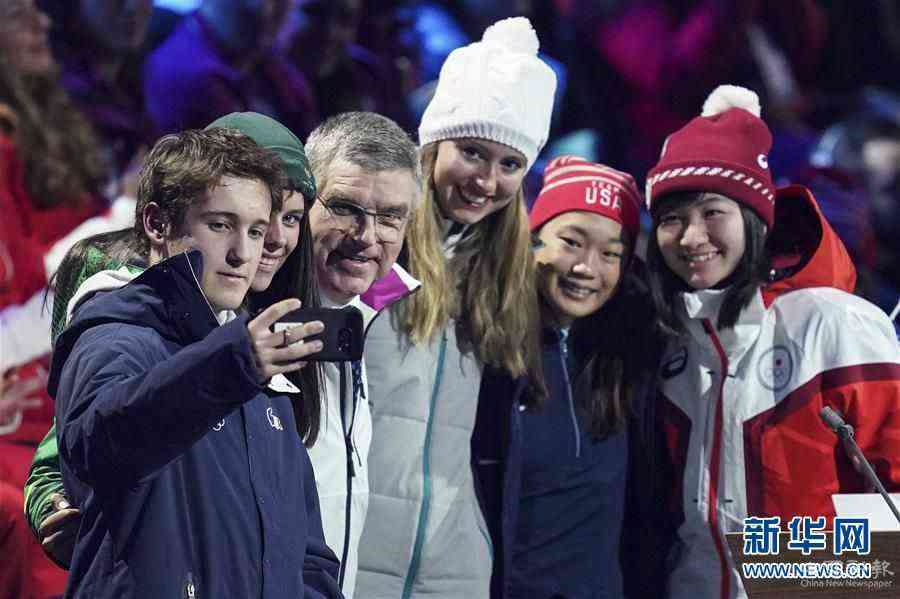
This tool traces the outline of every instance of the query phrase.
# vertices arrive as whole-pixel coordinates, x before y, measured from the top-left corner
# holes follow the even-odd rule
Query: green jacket
[[[36,537],[38,528],[43,520],[54,512],[51,496],[55,493],[66,494],[63,487],[56,433],[55,421],[37,448],[24,489],[26,519]],[[70,284],[64,287],[58,286],[54,300],[51,328],[52,337],[54,341],[66,325],[68,304],[85,281],[92,276],[105,270],[112,270],[125,266],[130,273],[137,274],[144,269],[138,265],[124,264],[119,260],[112,259],[97,247],[89,247],[86,251],[81,268]]]
[[[56,434],[55,420],[48,432],[37,448],[24,489],[26,519],[36,537],[39,524],[54,511],[51,496],[55,493],[64,494]]]

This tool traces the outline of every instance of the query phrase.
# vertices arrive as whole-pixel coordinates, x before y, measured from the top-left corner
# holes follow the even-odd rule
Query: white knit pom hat
[[[481,41],[454,50],[443,63],[435,93],[423,116],[419,129],[419,141],[422,146],[435,141],[467,137],[480,138],[510,146],[524,154],[530,168],[548,137],[554,95],[557,83],[554,71],[537,56],[539,41],[528,19],[522,16],[500,20],[486,29]]]

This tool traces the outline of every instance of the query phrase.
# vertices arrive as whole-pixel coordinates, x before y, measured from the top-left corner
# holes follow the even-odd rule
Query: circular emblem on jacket
[[[793,359],[788,347],[781,345],[776,345],[764,352],[757,364],[757,370],[758,378],[761,384],[768,389],[774,391],[780,391],[786,387],[791,379],[793,371]]]

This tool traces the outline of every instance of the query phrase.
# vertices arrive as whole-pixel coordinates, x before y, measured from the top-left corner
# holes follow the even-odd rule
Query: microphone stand
[[[868,461],[855,441],[855,436],[853,427],[845,422],[839,413],[835,410],[826,406],[820,412],[820,417],[839,437],[845,450],[855,467],[880,494],[887,503],[898,523],[900,523],[900,512],[890,497]]]

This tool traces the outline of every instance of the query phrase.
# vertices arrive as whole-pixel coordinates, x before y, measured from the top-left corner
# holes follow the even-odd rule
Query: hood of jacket
[[[852,294],[856,284],[856,270],[843,243],[823,215],[811,191],[801,185],[794,185],[776,190],[774,227],[767,241],[767,245],[775,275],[774,280],[762,288],[764,304],[768,307],[780,296],[796,290],[815,287],[832,287]]]
[[[86,279],[81,283],[67,303],[64,326],[72,319],[72,315],[81,304],[98,292],[105,292],[120,288],[137,278],[144,271],[131,269],[127,266],[123,266],[115,270],[105,270],[97,272]]]
[[[51,396],[55,396],[63,366],[81,334],[92,327],[114,322],[144,326],[152,329],[164,338],[186,344],[202,339],[219,324],[200,287],[203,265],[202,254],[195,249],[172,257],[151,267],[122,287],[106,293],[97,293],[81,303],[68,326],[60,335],[55,346],[47,389]]]

